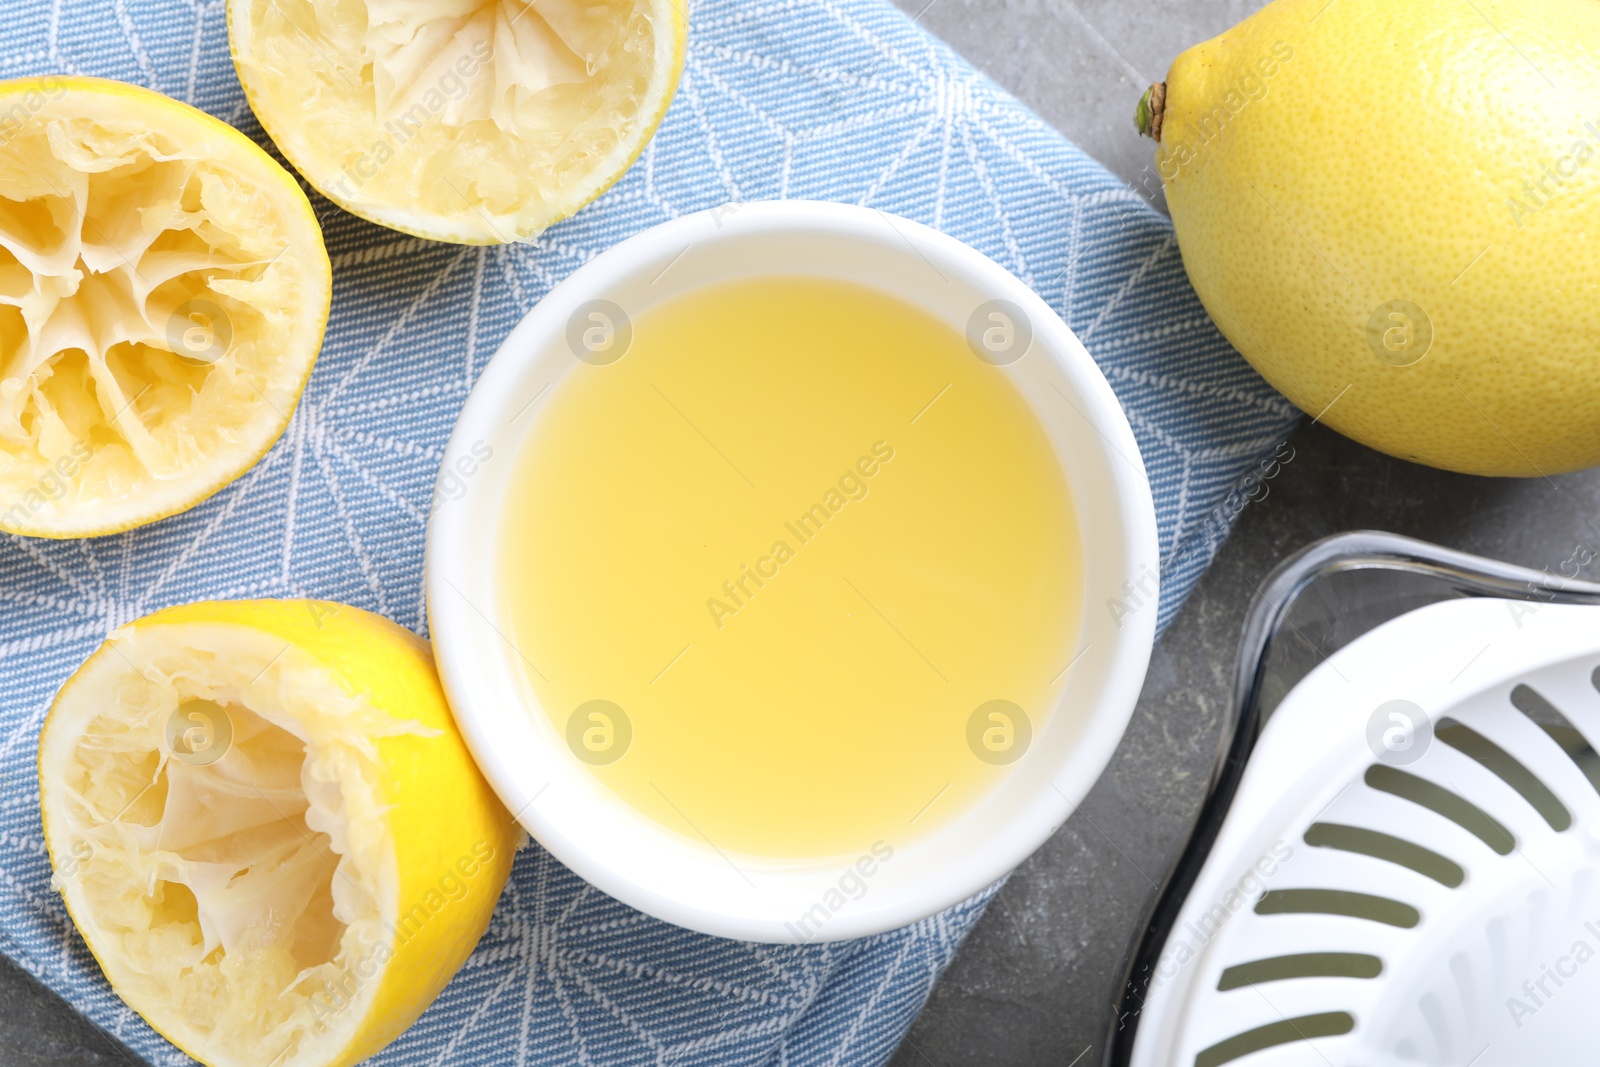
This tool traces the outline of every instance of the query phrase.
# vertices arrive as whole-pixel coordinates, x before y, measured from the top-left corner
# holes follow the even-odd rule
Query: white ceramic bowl
[[[1144,677],[1154,637],[1158,543],[1152,498],[1135,439],[1107,382],[1076,337],[1040,298],[994,261],[947,235],[878,211],[829,203],[788,201],[739,205],[683,217],[622,242],[578,269],[539,303],[508,336],[470,395],[447,447],[429,531],[426,578],[430,624],[436,657],[455,716],[487,778],[532,835],[573,871],[617,899],[667,921],[710,934],[766,942],[843,939],[892,930],[953,905],[993,883],[1025,859],[1067,818],[1101,773],[1125,729]],[[694,288],[739,277],[808,274],[855,282],[907,300],[964,334],[982,304],[1007,300],[1031,328],[1031,345],[1003,369],[1025,395],[1058,453],[1076,507],[1086,564],[1079,657],[1068,671],[1061,704],[1090,712],[1051,716],[1004,780],[974,808],[941,829],[901,845],[868,876],[852,876],[848,860],[788,862],[729,856],[667,830],[619,800],[576,758],[539,708],[518,654],[506,637],[495,563],[500,516],[531,405],[574,364],[568,321],[590,301],[609,300],[635,314]],[[826,923],[796,925],[826,899]]]

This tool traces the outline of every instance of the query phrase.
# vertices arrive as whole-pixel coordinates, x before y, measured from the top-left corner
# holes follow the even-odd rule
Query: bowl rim
[[[1154,644],[1158,603],[1153,591],[1130,613],[1094,611],[1086,569],[1080,656],[1099,682],[1066,758],[1036,769],[1045,784],[1014,792],[1012,817],[983,829],[982,845],[934,864],[919,854],[920,876],[897,870],[896,880],[832,916],[820,933],[799,937],[788,922],[794,899],[732,910],[695,891],[695,870],[652,868],[648,877],[621,869],[614,846],[579,832],[582,805],[538,803],[553,782],[576,780],[558,769],[541,785],[527,768],[576,761],[513,724],[509,706],[528,720],[517,696],[484,679],[508,660],[485,624],[514,652],[516,647],[462,591],[462,582],[481,586],[483,524],[461,507],[442,507],[438,491],[428,526],[424,580],[428,619],[440,677],[458,725],[485,776],[518,821],[563,864],[608,895],[660,919],[707,934],[772,944],[841,940],[894,930],[962,902],[1002,879],[1065,822],[1106,768],[1131,718]],[[1047,431],[1066,420],[1082,419],[1080,451],[1071,461],[1095,472],[1105,486],[1091,516],[1095,527],[1114,526],[1122,560],[1096,580],[1103,589],[1130,591],[1159,573],[1159,542],[1153,498],[1133,430],[1103,373],[1068,326],[1033,290],[985,254],[938,230],[875,209],[818,201],[770,201],[734,204],[677,218],[635,235],[590,259],[538,301],[505,338],[470,392],[445,449],[439,481],[521,403],[540,358],[567,337],[568,312],[611,292],[615,284],[706,245],[783,239],[869,243],[876,254],[900,256],[909,274],[961,276],[979,293],[1020,306],[1032,326],[1032,343],[1071,412],[1052,415],[1024,390],[1029,406]],[[1091,517],[1072,484],[1081,540]],[[911,842],[907,851],[941,839],[942,829]],[[815,868],[839,875],[838,858]],[[940,295],[931,291],[920,303],[931,311]],[[776,262],[770,274],[795,274]],[[993,792],[1020,777],[1012,772]]]

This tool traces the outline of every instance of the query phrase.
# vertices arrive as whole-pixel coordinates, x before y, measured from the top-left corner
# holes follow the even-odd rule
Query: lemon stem
[[[1140,133],[1160,143],[1166,98],[1166,83],[1156,83],[1150,87],[1140,99],[1136,113],[1136,124]]]

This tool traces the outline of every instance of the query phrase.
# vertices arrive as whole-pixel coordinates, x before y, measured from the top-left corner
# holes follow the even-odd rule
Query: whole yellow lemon
[[[1600,1],[1577,0],[1277,0],[1228,32],[1184,53],[1140,105],[1139,124],[1159,141],[1157,161],[1188,275],[1217,326],[1263,376],[1302,409],[1337,430],[1382,452],[1438,467],[1483,475],[1544,476],[1600,464],[1600,42]]]

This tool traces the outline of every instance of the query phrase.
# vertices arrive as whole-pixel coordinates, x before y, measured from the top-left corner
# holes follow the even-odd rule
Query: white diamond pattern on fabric
[[[166,605],[207,598],[313,596],[373,609],[421,632],[423,536],[442,448],[457,411],[486,360],[515,323],[560,278],[618,240],[677,215],[734,201],[792,197],[861,203],[936,226],[989,254],[1038,291],[1080,335],[1129,412],[1155,492],[1163,549],[1161,622],[1169,622],[1231,523],[1242,490],[1297,417],[1217,334],[1186,281],[1170,225],[1121,183],[883,0],[706,0],[692,5],[689,53],[680,93],[653,144],[611,193],[530,245],[472,249],[419,241],[363,223],[314,196],[335,268],[334,310],[320,362],[286,435],[253,471],[195,510],[130,534],[82,542],[0,541],[0,949],[153,1064],[189,1063],[112,995],[48,884],[34,766],[37,730],[57,687],[112,628]],[[383,1065],[468,1064],[874,1065],[889,1057],[990,894],[903,930],[853,943],[795,948],[749,945],[693,934],[644,917],[587,886],[536,847],[523,851],[488,934],[462,972],[414,1027],[372,1062]],[[0,77],[56,72],[121,78],[193,103],[266,143],[233,74],[218,0],[13,0],[0,50]]]

